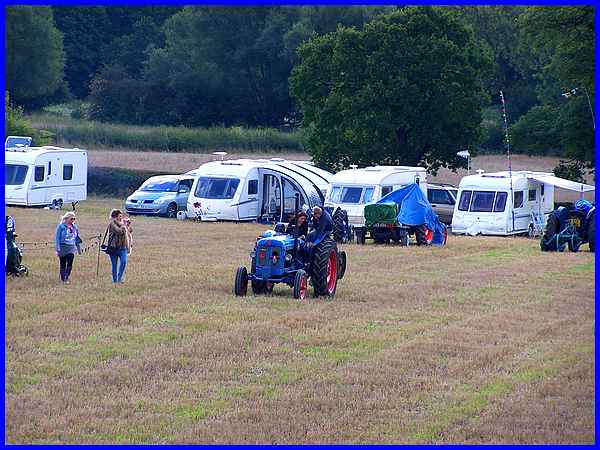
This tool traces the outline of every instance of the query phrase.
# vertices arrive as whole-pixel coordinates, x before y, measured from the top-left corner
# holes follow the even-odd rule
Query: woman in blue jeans
[[[108,227],[108,237],[107,246],[111,249],[110,256],[112,267],[112,277],[114,283],[122,283],[129,255],[131,251],[131,233],[132,231],[130,218],[124,216],[121,210],[115,209],[111,211],[110,220]]]

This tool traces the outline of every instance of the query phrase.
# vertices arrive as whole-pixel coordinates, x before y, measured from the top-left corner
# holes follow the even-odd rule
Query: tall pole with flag
[[[508,163],[508,168],[510,184],[511,202],[513,206],[511,209],[512,213],[512,232],[515,228],[514,205],[514,196],[512,180],[512,169],[511,164],[510,145],[507,116],[506,109],[505,99],[502,90],[500,90],[500,99],[501,97],[503,115],[505,135],[505,145]]]

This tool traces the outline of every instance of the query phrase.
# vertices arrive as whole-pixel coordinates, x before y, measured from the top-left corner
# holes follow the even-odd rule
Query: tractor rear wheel
[[[304,270],[300,269],[296,273],[294,281],[293,290],[293,298],[300,300],[305,300],[308,288],[308,278],[307,274]]]
[[[338,279],[342,279],[345,273],[347,260],[345,251],[339,251],[338,254],[338,271],[337,275]]]
[[[594,211],[589,219],[587,234],[587,238],[589,245],[590,252],[595,252],[595,213]]]
[[[540,245],[541,251],[548,251],[552,250],[550,243],[552,239],[560,230],[560,225],[555,211],[553,211],[548,217],[545,229],[541,239]]]
[[[234,288],[234,292],[236,296],[246,296],[247,292],[248,282],[248,278],[247,269],[243,266],[238,268],[236,272]]]
[[[332,239],[325,239],[315,248],[312,266],[312,279],[315,297],[322,296],[334,297],[337,286],[337,274],[338,270],[337,245]]]

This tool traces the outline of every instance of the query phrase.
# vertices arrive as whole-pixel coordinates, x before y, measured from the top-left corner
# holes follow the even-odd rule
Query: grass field
[[[24,256],[32,274],[23,279],[6,280],[6,330],[5,441],[13,443],[594,443],[594,258],[585,245],[580,253],[540,253],[538,242],[524,238],[450,237],[446,248],[392,247],[346,245],[348,270],[333,300],[294,301],[288,287],[276,287],[273,296],[236,298],[232,294],[234,269],[248,262],[255,236],[266,227],[254,224],[211,224],[140,217],[134,219],[134,245],[124,285],[112,286],[107,257],[101,254],[100,277],[95,279],[96,255],[90,252],[76,258],[71,286],[58,282],[58,262],[51,249],[30,250]],[[19,242],[51,242],[60,212],[36,209],[8,208],[6,213],[15,215]],[[110,208],[122,206],[118,200],[94,198],[83,203],[78,214],[83,238],[102,232]]]

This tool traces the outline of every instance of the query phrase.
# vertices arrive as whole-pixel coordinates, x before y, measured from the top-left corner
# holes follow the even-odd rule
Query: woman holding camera
[[[110,220],[108,226],[108,237],[107,246],[110,250],[109,254],[112,266],[112,277],[114,283],[122,283],[125,270],[128,260],[128,256],[131,251],[131,246],[132,240],[131,235],[132,231],[130,219],[123,214],[121,210],[117,209],[113,209],[110,214]]]

